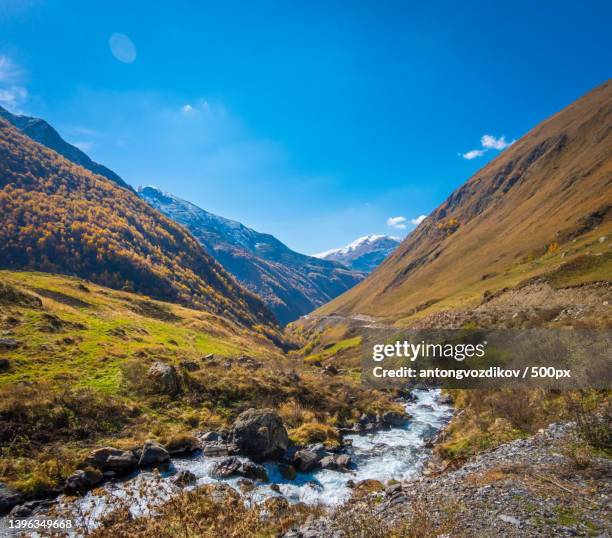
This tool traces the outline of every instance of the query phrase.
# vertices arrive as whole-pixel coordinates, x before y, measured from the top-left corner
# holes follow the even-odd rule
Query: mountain
[[[24,269],[75,275],[109,287],[131,290],[156,298],[194,306],[247,325],[272,326],[272,314],[258,298],[240,286],[200,245],[184,228],[157,212],[131,191],[70,161],[19,132],[8,122],[0,118],[0,267],[10,269]]]
[[[0,118],[4,118],[25,135],[42,145],[53,150],[63,156],[70,161],[83,167],[91,172],[102,176],[122,187],[133,190],[123,179],[114,172],[102,165],[95,162],[87,155],[77,147],[66,142],[52,126],[44,120],[23,115],[16,115],[12,113],[0,106]]]
[[[405,239],[395,252],[364,281],[348,292],[317,311],[316,315],[332,314],[384,316],[398,322],[425,310],[475,305],[485,298],[535,276],[553,272],[563,275],[563,281],[578,284],[589,280],[610,279],[612,268],[610,242],[612,223],[612,81],[608,81],[536,127],[485,166],[460,187]]]
[[[369,273],[375,269],[388,255],[392,253],[401,242],[400,238],[384,235],[377,235],[372,234],[362,237],[343,247],[326,251],[315,255],[314,256],[320,259],[331,260],[342,264],[354,270]]]
[[[347,290],[364,278],[363,273],[352,271],[335,262],[322,260],[295,252],[271,235],[257,232],[237,222],[210,213],[189,202],[153,187],[149,186],[137,189],[141,198],[163,214],[186,227],[208,252],[216,258],[223,267],[237,278],[245,287],[261,296],[282,324],[290,322],[324,304]]]

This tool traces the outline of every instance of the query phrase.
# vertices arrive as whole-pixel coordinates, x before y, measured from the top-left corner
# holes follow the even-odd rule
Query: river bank
[[[406,425],[361,435],[356,434],[346,435],[347,446],[346,451],[352,462],[350,468],[344,472],[327,469],[318,469],[305,473],[298,473],[293,480],[285,476],[278,463],[271,461],[264,463],[269,479],[266,483],[252,482],[248,498],[257,503],[269,498],[284,498],[289,502],[332,507],[340,505],[349,499],[354,485],[364,480],[375,480],[385,483],[391,480],[405,480],[417,476],[430,454],[429,443],[452,417],[452,406],[440,400],[440,391],[415,390],[412,400],[404,402],[405,410],[412,417]],[[27,518],[32,521],[41,520],[51,515],[73,520],[73,528],[92,528],[117,506],[128,507],[132,516],[136,517],[148,513],[152,505],[160,503],[181,491],[174,478],[182,473],[191,473],[196,479],[187,489],[220,482],[214,476],[214,470],[224,457],[208,457],[200,452],[188,458],[175,458],[164,471],[143,471],[127,479],[108,482],[104,486],[77,498],[61,496],[51,510],[43,506]],[[222,480],[237,490],[244,489],[245,479],[235,476]],[[20,535],[10,529],[9,516],[0,521],[0,531],[10,536]]]

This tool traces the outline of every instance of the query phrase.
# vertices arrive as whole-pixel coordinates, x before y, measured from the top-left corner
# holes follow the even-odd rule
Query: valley
[[[211,213],[152,186],[133,190],[111,171],[58,142],[56,130],[42,120],[3,113],[0,122],[0,470],[0,532],[12,533],[9,522],[70,518],[82,536],[261,536],[312,537],[354,534],[368,537],[500,534],[511,536],[603,536],[610,533],[610,390],[588,388],[572,391],[537,389],[373,389],[361,380],[362,350],[371,331],[402,328],[609,329],[612,325],[612,127],[612,84],[607,82],[533,129],[458,188],[399,244],[387,236],[369,236],[316,258],[294,252],[276,238]]]

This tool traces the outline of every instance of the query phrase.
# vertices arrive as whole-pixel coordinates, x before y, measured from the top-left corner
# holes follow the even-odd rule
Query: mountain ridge
[[[189,202],[153,186],[146,186],[137,188],[139,196],[157,210],[186,227],[210,255],[214,256],[219,263],[251,291],[260,295],[282,324],[287,323],[311,311],[345,291],[362,279],[364,275],[335,262],[322,260],[293,251],[272,235],[258,232],[236,221],[215,215]]]
[[[30,269],[74,275],[117,289],[125,288],[157,298],[196,307],[247,325],[261,324],[267,327],[275,325],[271,314],[260,299],[243,288],[214,260],[184,228],[157,212],[131,191],[68,160],[56,152],[32,140],[0,117],[0,257],[2,267],[9,269]]]
[[[574,256],[590,254],[571,251],[571,240],[594,230],[599,226],[603,238],[610,225],[612,198],[612,160],[609,149],[612,145],[612,82],[608,81],[537,126],[476,173],[457,189],[408,236],[390,257],[363,282],[317,311],[316,316],[336,313],[381,316],[397,321],[431,308],[476,305],[485,292],[491,293],[568,261]]]
[[[33,140],[50,149],[55,151],[70,161],[75,163],[95,174],[101,175],[122,187],[133,191],[132,187],[117,174],[105,166],[94,161],[84,152],[75,146],[65,141],[53,126],[43,119],[24,115],[14,114],[0,106],[0,117],[5,119],[21,132]]]

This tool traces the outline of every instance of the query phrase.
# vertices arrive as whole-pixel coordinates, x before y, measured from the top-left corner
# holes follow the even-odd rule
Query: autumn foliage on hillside
[[[113,288],[133,290],[157,298],[195,306],[249,324],[270,322],[270,313],[259,299],[242,288],[201,247],[181,226],[163,216],[129,191],[118,187],[108,180],[74,164],[16,131],[8,122],[0,119],[0,264],[2,268],[30,269],[76,275]]]

